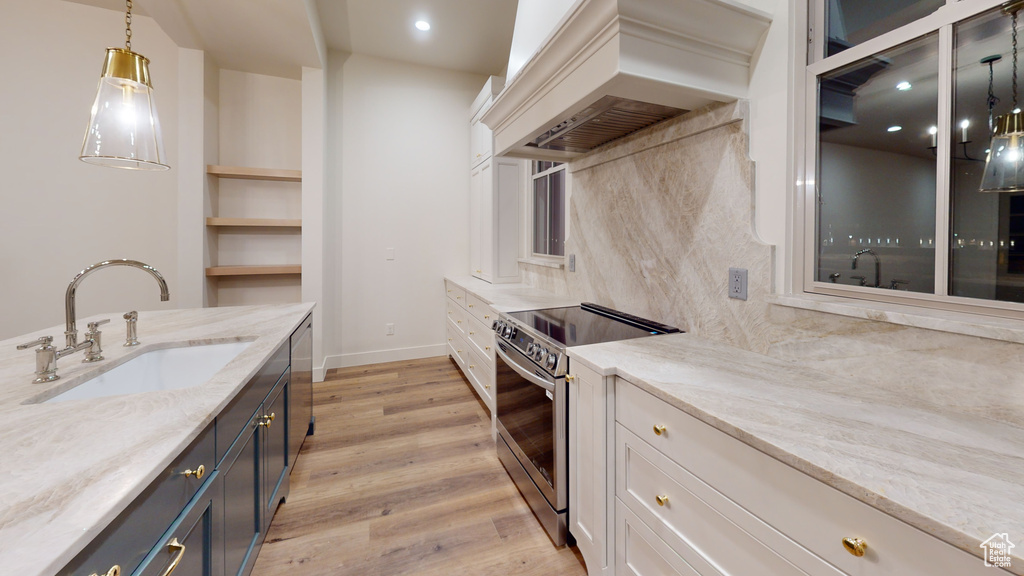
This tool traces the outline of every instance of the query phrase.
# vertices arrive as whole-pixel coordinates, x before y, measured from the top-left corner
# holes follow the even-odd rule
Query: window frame
[[[905,305],[994,316],[1024,319],[1024,303],[953,296],[949,294],[950,253],[951,154],[950,130],[955,129],[952,116],[954,84],[953,61],[955,46],[953,33],[955,24],[1003,5],[1007,0],[951,0],[931,14],[828,57],[824,56],[826,0],[795,0],[794,19],[793,134],[794,151],[792,200],[793,219],[787,239],[791,246],[791,266],[787,267],[786,283],[791,293],[830,296],[863,301]],[[935,236],[935,293],[919,293],[829,283],[816,280],[817,218],[818,192],[815,180],[818,172],[818,77],[863,59],[917,39],[935,31],[939,39]]]
[[[564,179],[563,204],[562,211],[564,236],[562,239],[564,252],[565,243],[569,236],[569,219],[568,214],[569,200],[571,193],[571,179],[567,161],[553,161],[559,164],[537,173],[533,172],[536,160],[529,160],[526,165],[527,178],[525,179],[526,185],[523,191],[525,198],[526,209],[524,213],[525,218],[522,227],[524,240],[522,252],[525,256],[521,261],[536,264],[561,266],[569,254],[555,255],[535,252],[534,222],[535,214],[535,181],[541,178],[545,178],[557,172],[564,171]]]

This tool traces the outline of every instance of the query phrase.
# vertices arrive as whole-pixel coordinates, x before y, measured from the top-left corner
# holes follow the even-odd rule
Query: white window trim
[[[559,256],[540,254],[533,252],[534,241],[533,234],[534,205],[533,198],[533,184],[535,176],[545,176],[561,170],[565,170],[565,182],[563,218],[566,242],[571,234],[570,227],[569,210],[572,186],[572,177],[566,161],[560,166],[550,168],[539,174],[534,175],[532,169],[532,160],[525,163],[525,172],[521,211],[524,217],[521,223],[521,239],[520,251],[521,257],[517,260],[522,263],[561,269],[566,267],[569,255]]]
[[[1016,326],[1024,316],[1024,304],[1019,303],[948,296],[949,162],[949,138],[938,138],[936,216],[936,294],[928,294],[832,284],[815,280],[816,164],[816,139],[812,133],[816,127],[817,76],[939,29],[939,133],[948,133],[951,121],[950,85],[952,81],[949,58],[953,41],[950,25],[1002,5],[1006,0],[951,0],[927,17],[867,41],[828,58],[820,57],[807,64],[812,48],[817,52],[824,41],[824,10],[814,10],[814,26],[809,26],[809,6],[816,0],[792,0],[793,30],[793,61],[791,90],[792,144],[792,187],[789,192],[791,211],[787,225],[788,263],[785,269],[784,294],[770,299],[776,304],[820,310],[850,316],[885,320],[896,323],[1024,343],[1024,326]]]

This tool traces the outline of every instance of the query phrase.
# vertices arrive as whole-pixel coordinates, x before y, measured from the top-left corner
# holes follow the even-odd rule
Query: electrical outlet
[[[395,334],[395,325],[392,323],[387,323],[386,326],[386,330],[385,334],[389,336]]]
[[[747,300],[747,269],[735,268],[729,268],[729,297],[742,300]]]
[[[569,257],[569,272],[575,272],[575,254],[570,254]]]

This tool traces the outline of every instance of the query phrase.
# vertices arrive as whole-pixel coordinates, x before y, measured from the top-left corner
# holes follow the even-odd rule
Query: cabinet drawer
[[[489,305],[474,294],[466,292],[466,308],[470,315],[478,320],[485,327],[490,328],[497,317]]]
[[[812,575],[843,576],[839,572],[797,545],[776,530],[737,505],[656,450],[620,424],[617,428],[617,496],[622,502],[691,564],[705,562],[721,568],[726,574],[769,574],[775,576],[803,576],[805,572]],[[797,561],[803,571],[785,558]]]
[[[494,332],[488,327],[484,327],[475,317],[470,317],[468,321],[467,337],[475,352],[479,353],[481,360],[493,370],[494,364]]]
[[[286,341],[267,362],[217,418],[217,464],[221,462],[226,452],[249,422],[253,414],[260,406],[288,368],[290,361],[290,344]]]
[[[697,561],[692,564],[686,561],[654,533],[619,500],[616,500],[616,517],[618,521],[616,528],[617,556],[617,574],[621,576],[722,576],[721,572],[705,562]]]
[[[448,345],[449,353],[463,372],[466,372],[468,364],[469,348],[458,330],[451,321],[448,324],[449,340]]]
[[[447,316],[449,320],[457,329],[460,335],[464,337],[466,336],[467,326],[467,322],[465,309],[451,301],[446,302],[447,310]]]
[[[494,365],[483,361],[481,354],[474,347],[470,347],[467,359],[468,363],[466,373],[477,392],[484,401],[488,408],[493,412],[495,404],[493,384],[494,384]]]
[[[858,576],[926,574],[988,575],[1009,573],[985,568],[981,559],[954,547],[847,495],[791,467],[708,425],[621,379],[616,380],[616,418],[621,424],[697,478],[808,550],[844,572]],[[856,557],[845,550],[842,541],[846,537],[863,539],[869,546],[864,557]],[[787,557],[790,561],[803,566],[803,557]],[[661,435],[654,434],[655,425],[666,426]]]
[[[89,547],[57,574],[64,575],[88,576],[94,573],[105,574],[114,565],[119,565],[123,574],[131,574],[142,561],[185,506],[209,480],[215,470],[215,440],[214,427],[211,423],[199,437],[152,482],[140,496],[91,543]],[[184,470],[197,470],[201,464],[204,470],[203,479],[198,479],[195,475],[185,476]]]
[[[460,307],[464,307],[466,302],[466,291],[461,287],[451,282],[446,280],[446,292],[449,299]]]

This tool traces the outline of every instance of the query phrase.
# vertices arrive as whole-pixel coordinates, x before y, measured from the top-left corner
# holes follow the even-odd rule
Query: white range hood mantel
[[[606,96],[610,96],[688,110],[714,102],[730,102],[747,96],[751,60],[772,21],[768,14],[734,0],[582,0],[569,10],[562,22],[518,73],[510,80],[481,120],[494,131],[494,154],[538,159],[569,160],[581,153],[536,148],[526,144]]]

